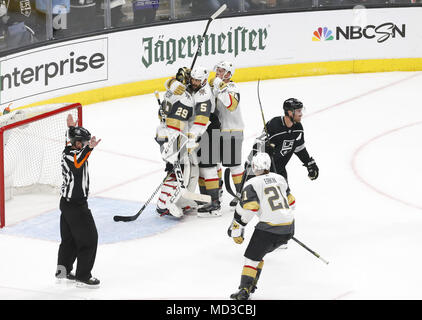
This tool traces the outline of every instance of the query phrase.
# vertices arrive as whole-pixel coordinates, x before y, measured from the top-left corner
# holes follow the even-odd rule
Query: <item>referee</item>
[[[76,287],[86,287],[95,288],[99,287],[100,281],[90,275],[95,261],[98,241],[98,235],[95,223],[87,202],[89,187],[88,159],[94,147],[96,147],[101,140],[97,140],[95,136],[91,137],[89,131],[82,127],[78,127],[70,114],[67,119],[69,143],[65,148],[62,154],[61,168],[62,167],[63,182],[61,190],[60,209],[61,213],[60,222],[61,243],[58,252],[58,265],[56,275],[57,278],[65,278],[72,281],[76,281]],[[71,273],[75,260],[77,260],[76,273]]]

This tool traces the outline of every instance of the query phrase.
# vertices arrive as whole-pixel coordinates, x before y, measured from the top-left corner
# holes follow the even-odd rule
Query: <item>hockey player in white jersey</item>
[[[244,171],[242,163],[242,149],[244,125],[240,105],[240,92],[236,83],[231,80],[234,74],[235,69],[232,62],[226,61],[220,61],[215,67],[216,77],[211,79],[210,82],[216,102],[216,108],[221,123],[221,127],[223,150],[221,157],[222,165],[230,168],[232,179],[236,189],[236,193],[240,191],[242,179]],[[236,206],[237,202],[236,198],[229,203],[232,207]]]
[[[219,130],[220,125],[218,119],[214,114],[215,106],[211,89],[208,83],[209,72],[206,68],[200,67],[192,69],[191,78],[191,85],[190,85],[195,103],[195,113],[193,126],[190,130],[190,134],[194,134],[193,139],[200,142],[200,147],[198,151],[199,167],[199,175],[203,182],[204,190],[205,194],[211,196],[211,203],[202,206],[197,211],[198,217],[212,217],[221,215],[221,207],[219,197],[219,178],[216,171],[212,167],[217,163],[214,158],[212,132],[213,129]],[[190,148],[189,141],[187,147]]]
[[[192,95],[185,89],[190,80],[190,70],[187,68],[179,68],[175,78],[172,78],[166,81],[165,86],[169,89],[166,92],[159,112],[160,124],[157,129],[156,140],[160,145],[163,160],[166,160],[166,172],[168,172],[167,178],[162,187],[160,195],[157,204],[157,212],[161,215],[169,214],[178,217],[183,216],[183,204],[188,205],[187,203],[179,203],[177,206],[174,197],[179,187],[179,182],[174,172],[174,162],[181,161],[185,172],[189,171],[186,176],[191,174],[191,170],[186,170],[187,168],[191,169],[190,164],[183,145],[187,143],[187,134],[189,130],[189,119],[193,116],[194,103]],[[194,184],[189,185],[190,180],[186,179],[187,186],[190,190],[195,189],[196,185]],[[172,91],[168,88],[172,87]]]
[[[229,298],[237,300],[247,300],[252,292],[254,292],[264,264],[264,256],[276,249],[281,245],[285,244],[294,236],[294,216],[293,211],[288,204],[286,191],[288,187],[287,183],[284,177],[278,174],[270,172],[271,160],[267,153],[257,153],[252,160],[252,169],[255,176],[246,182],[241,193],[241,199],[237,205],[233,220],[228,230],[228,235],[233,238],[236,243],[241,244],[244,240],[244,229],[247,224],[256,214],[259,218],[259,220],[245,252],[245,263],[243,268],[238,292],[232,294]]]
[[[167,142],[163,143],[162,154],[164,159],[172,164],[179,160],[184,168],[184,180],[189,191],[194,192],[199,178],[199,169],[196,154],[199,145],[199,141],[207,127],[212,106],[210,89],[207,82],[209,72],[204,67],[197,67],[191,71],[187,68],[180,68],[175,79],[168,80],[165,85],[167,89],[163,103],[164,106],[170,105],[168,114],[166,117]],[[194,206],[192,202],[178,202],[178,206],[173,206],[169,207],[168,202],[173,199],[177,188],[178,179],[172,173],[163,185],[163,189],[159,199],[157,212],[161,214],[169,213],[175,216],[182,216],[184,208],[180,207],[181,204],[191,204],[188,207]],[[198,199],[208,199],[209,197],[195,197]]]

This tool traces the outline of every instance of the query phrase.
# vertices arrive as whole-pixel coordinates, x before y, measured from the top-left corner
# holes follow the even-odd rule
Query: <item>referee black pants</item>
[[[76,279],[85,281],[91,278],[91,271],[95,262],[98,240],[98,235],[95,223],[86,199],[68,201],[62,197],[60,201],[60,208],[61,212],[60,223],[61,242],[58,253],[58,265],[66,268],[68,274],[73,268],[73,264],[77,259],[76,274]]]

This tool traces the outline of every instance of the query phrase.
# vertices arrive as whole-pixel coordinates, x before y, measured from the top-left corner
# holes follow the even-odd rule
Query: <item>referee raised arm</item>
[[[95,136],[91,137],[90,132],[85,128],[76,126],[76,123],[70,114],[67,119],[69,141],[64,149],[61,162],[63,182],[61,190],[60,209],[61,213],[60,220],[60,227],[61,241],[58,252],[58,265],[56,275],[57,278],[64,278],[71,281],[76,281],[76,287],[88,287],[95,288],[99,287],[100,281],[90,275],[95,262],[98,240],[98,235],[95,223],[87,201],[89,190],[88,158],[93,150],[102,139],[97,140]],[[76,273],[71,273],[75,260],[77,260]]]

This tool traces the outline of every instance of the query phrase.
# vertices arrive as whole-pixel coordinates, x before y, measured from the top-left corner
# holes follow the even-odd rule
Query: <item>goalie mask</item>
[[[220,61],[214,68],[214,70],[217,74],[217,69],[220,68],[225,70],[225,72],[223,76],[223,79],[229,79],[232,77],[233,77],[235,69],[232,63],[227,61]],[[227,74],[230,72],[230,75]]]
[[[176,75],[176,80],[180,82],[184,85],[188,85],[190,82],[190,75],[191,71],[189,68],[185,67],[181,68],[180,67]]]
[[[68,131],[68,137],[70,142],[74,147],[77,141],[79,141],[83,144],[88,142],[91,138],[91,136],[90,132],[86,129],[82,127],[70,127]]]
[[[253,157],[252,162],[252,169],[254,173],[261,174],[265,171],[269,171],[271,166],[271,161],[270,157],[267,153],[263,152],[262,153],[258,153]]]

